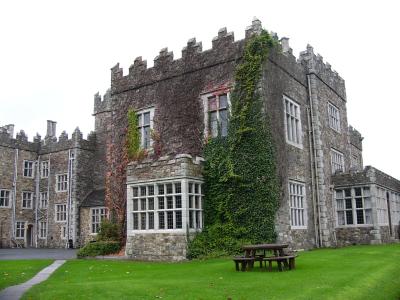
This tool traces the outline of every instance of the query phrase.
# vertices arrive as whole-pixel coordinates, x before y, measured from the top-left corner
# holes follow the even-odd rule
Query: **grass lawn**
[[[0,260],[0,290],[10,286],[22,283],[28,280],[41,270],[52,263],[52,260]]]
[[[364,299],[400,299],[400,244],[380,246],[356,246],[338,249],[323,249],[301,253],[296,260],[296,270],[281,272],[261,272],[257,265],[253,272],[235,272],[233,263],[229,258],[179,263],[151,263],[126,261],[76,260],[69,261],[61,267],[46,281],[30,290],[24,295],[24,299],[229,299]]]

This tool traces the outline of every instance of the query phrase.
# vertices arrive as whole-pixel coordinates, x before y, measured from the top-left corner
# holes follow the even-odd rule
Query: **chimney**
[[[57,122],[49,120],[47,120],[47,132],[46,137],[52,137],[50,138],[56,137],[56,126]]]
[[[289,40],[289,38],[285,37],[281,38],[281,40],[282,52],[285,53],[290,51]]]

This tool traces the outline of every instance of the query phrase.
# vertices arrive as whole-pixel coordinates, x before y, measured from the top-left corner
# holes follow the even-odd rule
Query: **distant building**
[[[233,88],[235,67],[241,59],[246,40],[261,31],[261,21],[255,20],[247,29],[245,40],[234,41],[234,35],[223,28],[213,40],[211,49],[203,51],[201,43],[192,38],[182,50],[182,58],[174,60],[172,53],[163,48],[154,61],[154,67],[148,69],[145,61],[138,57],[125,76],[118,64],[112,69],[111,88],[103,99],[97,93],[94,106],[95,130],[85,141],[77,129],[69,140],[64,132],[57,141],[55,137],[55,123],[49,120],[47,136],[42,141],[39,136],[29,143],[22,131],[14,139],[12,125],[2,127],[0,135],[0,233],[2,246],[65,247],[69,239],[74,246],[79,246],[95,237],[101,219],[110,215],[104,203],[114,201],[110,186],[118,184],[120,191],[126,190],[127,222],[126,254],[134,259],[179,260],[186,258],[187,237],[203,228],[202,148],[206,138],[215,136],[218,127],[225,136],[229,117],[230,94]],[[276,147],[278,171],[282,197],[276,219],[276,227],[279,242],[288,242],[293,249],[338,246],[353,244],[386,243],[399,240],[400,204],[400,182],[372,167],[363,168],[361,133],[348,125],[344,80],[309,46],[297,58],[293,55],[287,38],[281,38],[279,51],[273,51],[264,65],[260,84],[265,113],[271,121],[271,128]],[[148,150],[148,155],[141,161],[128,164],[125,181],[121,183],[111,175],[116,165],[124,162],[122,157],[129,107],[138,113],[142,147]]]

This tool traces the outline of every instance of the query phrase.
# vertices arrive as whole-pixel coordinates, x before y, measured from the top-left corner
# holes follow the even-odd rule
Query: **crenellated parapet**
[[[344,79],[342,79],[336,71],[332,70],[331,65],[327,62],[325,63],[322,56],[314,53],[314,49],[311,45],[307,45],[306,50],[301,52],[299,58],[299,63],[301,63],[308,73],[312,73],[317,75],[321,80],[331,88],[344,100],[346,100],[345,83]]]
[[[364,138],[362,137],[361,133],[351,126],[348,127],[348,132],[349,136],[350,144],[357,148],[357,149],[362,150],[362,142]]]
[[[111,91],[109,88],[105,93],[102,98],[101,95],[97,92],[94,96],[94,110],[93,115],[104,112],[110,112],[112,109],[112,104]]]
[[[28,137],[24,131],[25,130],[21,130],[17,133],[15,139],[9,130],[7,130],[7,126],[0,127],[0,146],[16,149],[20,149],[33,152],[37,152],[40,146],[40,141],[37,141],[36,137],[34,137],[33,142],[28,140]],[[14,125],[12,125],[13,127],[13,131],[14,129]]]

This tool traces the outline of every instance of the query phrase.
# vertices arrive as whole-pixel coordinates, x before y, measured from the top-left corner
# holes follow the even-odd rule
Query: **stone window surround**
[[[67,206],[66,204],[58,203],[59,204],[55,204],[54,214],[54,218],[56,223],[65,223],[67,219]],[[65,206],[65,210],[64,208]]]
[[[189,182],[195,182],[193,183],[203,184],[202,180],[196,177],[188,177],[168,177],[160,179],[154,179],[138,181],[134,183],[127,183],[127,197],[128,201],[127,206],[127,221],[128,227],[127,232],[127,236],[133,236],[136,234],[167,233],[179,233],[186,234],[186,226],[189,226],[189,202],[188,204],[189,197],[188,188]],[[157,229],[137,230],[133,230],[133,221],[132,217],[133,209],[133,194],[132,187],[136,186],[153,184],[164,183],[171,183],[181,181],[182,197],[182,229]],[[189,232],[197,232],[201,231],[201,229],[189,229]],[[155,219],[155,224],[159,224],[157,223],[158,219]],[[201,213],[201,219],[203,216]],[[201,209],[202,213],[204,211]],[[201,223],[202,228],[203,223]]]
[[[152,148],[153,141],[151,137],[151,132],[154,128],[154,120],[153,122],[154,117],[155,107],[153,106],[151,107],[144,108],[136,111],[136,114],[140,123],[139,125],[138,123],[138,128],[140,132],[140,146],[141,148],[151,150]],[[149,145],[148,147],[144,147],[145,142],[144,135],[144,128],[147,126],[143,124],[144,120],[144,114],[147,114],[145,113],[150,113],[150,121],[149,125],[150,129]],[[140,118],[139,120],[139,116],[141,116]]]
[[[55,189],[57,193],[64,192],[68,191],[68,173],[61,173],[55,175],[56,179]]]
[[[340,187],[335,189],[332,195],[332,197],[334,201],[333,209],[335,217],[335,228],[347,228],[368,227],[372,227],[373,225],[373,219],[371,223],[367,224],[355,224],[339,225],[338,222],[338,212],[336,196],[336,190],[340,190],[351,189],[352,204],[353,218],[353,223],[357,222],[356,221],[356,217],[355,213],[356,209],[355,202],[355,194],[354,189],[359,188],[363,189],[364,188],[370,188],[371,207],[372,211],[373,210],[372,206],[372,202],[374,201],[371,192],[371,185],[367,185],[363,184],[365,185],[356,185],[352,186]],[[363,200],[364,219],[365,221],[365,209],[364,196],[362,196]],[[373,211],[372,212],[372,218],[373,218]]]
[[[108,219],[109,217],[108,207],[94,207],[90,209],[90,214],[91,220],[89,225],[90,227],[90,235],[97,235],[99,231],[93,232],[93,225],[97,225],[94,227],[98,228],[96,227],[100,228],[101,221],[104,219]],[[99,220],[94,223],[93,222],[93,217],[95,217],[94,211],[98,211],[98,216],[96,212],[96,214],[99,218]],[[104,213],[103,215],[101,210],[105,210],[105,215]]]
[[[25,227],[26,223],[25,221],[16,221],[15,226],[15,238],[18,239],[25,239],[26,225]]]
[[[48,192],[46,191],[44,192],[40,192],[40,196],[39,207],[42,209],[47,209],[48,207]],[[44,204],[46,205],[43,205]]]
[[[7,189],[0,189],[0,204],[0,208],[10,208],[11,206],[11,191]],[[4,204],[2,206],[1,204],[2,202]],[[4,205],[6,202],[7,204],[8,205]]]
[[[289,208],[290,224],[290,229],[296,230],[303,229],[307,229],[308,220],[307,209],[307,204],[306,187],[305,182],[289,179],[288,183],[289,201]],[[303,217],[302,215],[304,225],[292,225],[292,211],[293,209],[297,211],[297,210],[302,209],[303,211]],[[297,197],[301,196],[303,201],[302,202],[303,207],[293,206],[292,205],[291,196]],[[291,184],[295,186],[300,186],[302,189],[302,194],[292,194],[290,187],[291,187]]]
[[[291,98],[285,95],[283,95],[283,110],[284,118],[285,138],[286,142],[291,145],[300,149],[303,149],[303,135],[301,119],[301,105],[297,102]],[[288,119],[287,121],[288,115],[291,119],[293,119],[299,123],[295,123],[296,131],[296,135],[295,139],[299,140],[298,141],[298,142],[292,140],[293,136],[289,139],[289,130],[293,131],[292,125],[288,126]],[[287,103],[292,104],[295,109],[297,109],[295,115],[292,115],[292,112],[288,113],[286,109],[287,105]]]
[[[34,161],[30,160],[23,160],[23,171],[22,173],[23,177],[28,178],[34,178]]]
[[[32,209],[33,207],[34,196],[32,191],[22,191],[21,196],[21,208],[24,209]],[[24,203],[29,203],[30,205],[28,206]],[[27,196],[30,195],[29,197]]]
[[[330,148],[330,157],[331,173],[335,175],[336,171],[341,170],[342,172],[346,172],[345,171],[344,154],[341,152],[333,148]],[[340,162],[337,161],[337,159],[340,159]]]
[[[46,161],[42,161],[41,164],[41,171],[40,169],[41,178],[48,178],[49,174],[49,168],[50,164],[48,160]]]
[[[46,239],[47,237],[47,222],[45,221],[40,221],[39,224],[39,232],[38,230],[39,234],[39,239]]]
[[[329,127],[335,131],[339,133],[341,132],[341,123],[340,112],[339,108],[330,102],[328,102],[328,119]]]
[[[229,88],[221,90],[222,89],[212,90],[201,94],[200,97],[203,107],[204,114],[203,118],[204,122],[204,137],[207,138],[211,135],[209,125],[209,119],[208,102],[210,97],[215,96],[226,94],[227,96],[228,115],[230,116],[231,112],[231,99],[230,86]],[[217,114],[218,118],[219,121],[219,114]]]

